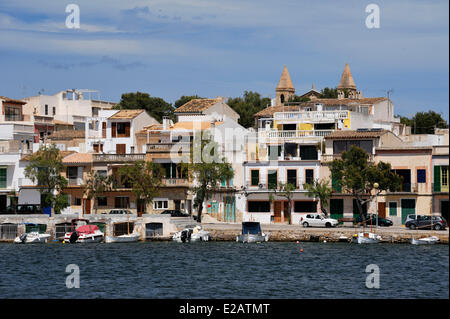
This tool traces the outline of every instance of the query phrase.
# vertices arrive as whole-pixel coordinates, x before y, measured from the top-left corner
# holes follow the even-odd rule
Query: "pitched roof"
[[[254,115],[254,117],[271,116],[276,112],[292,112],[299,111],[299,106],[313,106],[317,104],[322,104],[326,106],[340,106],[351,105],[370,104],[374,104],[388,99],[385,97],[374,97],[372,98],[364,98],[358,99],[342,98],[344,99],[330,98],[326,99],[318,98],[314,100],[306,102],[301,102],[300,104],[294,105],[278,106],[268,107],[260,111]]]
[[[22,104],[26,104],[27,102],[20,100],[12,99],[4,96],[0,96],[0,100],[1,99],[7,102]]]
[[[294,88],[289,74],[288,70],[286,66],[285,65],[280,78],[280,79],[276,88],[276,90],[283,90],[287,89],[294,90]]]
[[[88,163],[92,163],[92,154],[88,153],[75,153],[68,155],[62,159],[63,164],[77,164]]]
[[[84,138],[85,136],[85,131],[83,130],[62,130],[58,131],[55,131],[48,137],[52,140],[70,140],[76,138]]]
[[[185,113],[200,112],[205,110],[209,108],[215,104],[223,100],[221,99],[223,98],[216,98],[214,99],[193,99],[179,107],[173,112],[178,113]]]
[[[348,63],[346,63],[346,64],[339,83],[337,87],[339,89],[343,89],[347,88],[356,89],[356,86],[353,79]]]
[[[374,138],[379,137],[391,131],[386,130],[382,129],[384,130],[379,130],[373,131],[369,130],[367,131],[345,130],[338,130],[333,132],[325,137],[325,139],[351,139],[370,138]]]
[[[132,119],[139,115],[140,114],[146,110],[140,109],[123,109],[125,110],[120,110],[116,113],[113,115],[108,118],[110,119]]]
[[[63,159],[67,156],[71,154],[76,153],[75,151],[60,151],[59,153]],[[32,155],[33,154],[23,154],[20,159],[20,161],[29,161]]]

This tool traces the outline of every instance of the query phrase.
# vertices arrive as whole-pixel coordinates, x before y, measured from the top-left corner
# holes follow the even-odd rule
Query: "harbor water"
[[[59,243],[39,244],[0,244],[0,298],[192,298],[417,298],[449,298],[449,245],[428,245],[390,244],[361,245],[346,243],[278,243],[244,244],[233,242],[216,242],[181,244],[170,242],[142,242],[123,244],[63,244]],[[372,273],[366,273],[367,265],[376,265],[379,269],[379,288],[366,288],[366,278]],[[72,263],[79,268],[79,288],[67,288],[66,280],[72,273],[65,268]]]

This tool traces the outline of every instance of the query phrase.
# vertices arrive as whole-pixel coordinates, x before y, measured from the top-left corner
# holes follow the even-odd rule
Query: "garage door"
[[[401,204],[402,220],[402,224],[404,224],[406,219],[407,215],[411,214],[415,214],[415,200],[413,199],[401,199]]]

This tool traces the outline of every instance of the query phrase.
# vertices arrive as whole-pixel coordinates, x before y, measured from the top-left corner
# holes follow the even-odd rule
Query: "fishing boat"
[[[269,239],[269,235],[262,232],[261,227],[259,222],[256,222],[252,221],[250,222],[242,222],[242,233],[236,237],[236,241],[239,242],[246,243],[263,242],[267,242]]]
[[[192,227],[187,227],[181,231],[174,234],[172,238],[176,242],[183,243],[188,242],[209,241],[211,240],[211,236],[210,232],[203,230],[201,226],[199,225]]]
[[[429,237],[428,237],[416,239],[413,236],[411,239],[411,244],[417,245],[430,244],[434,244],[438,242],[439,240],[439,238],[435,236],[431,236]]]
[[[104,234],[97,225],[87,224],[80,226],[74,230],[73,230],[77,222],[81,221],[82,222],[90,222],[85,219],[72,219],[72,231],[65,234],[63,242],[66,243],[92,243],[101,242],[104,238]]]
[[[37,224],[29,223],[25,223],[28,229],[28,227],[32,228],[27,232],[15,238],[14,243],[46,243],[48,239],[49,237],[50,239],[50,234],[40,233],[39,232],[39,225]]]
[[[376,234],[372,232],[360,232],[358,233],[353,235],[353,242],[360,244],[371,244],[378,243],[382,240],[381,236]]]

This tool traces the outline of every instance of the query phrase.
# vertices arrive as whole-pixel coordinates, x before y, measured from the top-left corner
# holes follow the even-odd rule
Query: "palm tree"
[[[329,186],[329,185],[328,181],[323,179],[324,180],[315,180],[313,184],[308,184],[310,183],[304,184],[304,189],[305,188],[307,192],[306,194],[308,197],[317,198],[319,199],[321,212],[323,212],[324,213],[326,217],[328,217],[328,213],[326,209],[325,208],[328,204],[328,199],[329,199],[332,192],[332,190]]]

